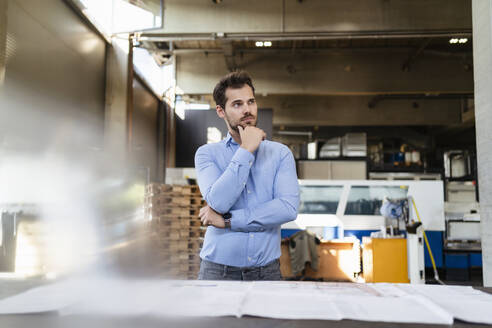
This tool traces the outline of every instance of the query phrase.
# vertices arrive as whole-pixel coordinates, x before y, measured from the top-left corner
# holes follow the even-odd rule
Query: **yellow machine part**
[[[381,282],[394,283],[409,283],[408,274],[407,251],[407,246],[406,239],[402,238],[366,238],[363,238],[363,269],[365,281],[371,283]]]

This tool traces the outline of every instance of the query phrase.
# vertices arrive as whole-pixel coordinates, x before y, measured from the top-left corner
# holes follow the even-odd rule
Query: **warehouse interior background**
[[[424,190],[414,197],[424,216],[423,220],[434,253],[431,261],[427,245],[420,241],[425,256],[425,271],[420,279],[436,284],[436,271],[444,283],[492,287],[492,146],[489,129],[492,118],[492,47],[490,2],[485,0],[377,0],[371,1],[277,0],[273,1],[193,0],[115,0],[0,0],[0,194],[1,230],[0,277],[13,295],[24,280],[29,287],[76,272],[97,272],[128,277],[163,277],[176,263],[160,261],[159,232],[148,221],[146,207],[151,186],[194,183],[194,153],[203,143],[220,141],[227,134],[224,123],[217,117],[211,91],[222,76],[234,70],[247,70],[253,78],[259,110],[259,126],[266,131],[269,139],[288,145],[296,159],[299,178],[308,189],[313,183],[337,191],[325,195],[345,199],[343,216],[337,213],[340,199],[327,212],[340,218],[352,214],[375,215],[374,208],[364,209],[365,196],[353,196],[349,190],[365,187]],[[362,282],[364,258],[359,248],[366,237],[380,228],[359,228],[353,221],[354,229],[345,227],[345,233],[321,226],[312,229],[326,244],[324,272],[304,271],[306,280]],[[287,238],[300,229],[289,225],[281,235]],[[425,191],[427,182],[438,183],[439,188]],[[402,262],[388,254],[384,263]],[[198,260],[192,253],[185,261]]]

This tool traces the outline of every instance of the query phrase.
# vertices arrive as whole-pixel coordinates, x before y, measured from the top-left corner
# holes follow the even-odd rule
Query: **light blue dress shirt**
[[[279,258],[281,254],[280,241],[280,224],[296,219],[299,203],[299,189],[294,158],[289,148],[280,143],[264,140],[254,154],[240,147],[229,134],[221,142],[200,146],[195,155],[195,166],[200,190],[209,206],[219,213],[231,212],[231,229],[222,229],[208,226],[200,256],[204,260],[220,264],[239,267],[263,266]]]

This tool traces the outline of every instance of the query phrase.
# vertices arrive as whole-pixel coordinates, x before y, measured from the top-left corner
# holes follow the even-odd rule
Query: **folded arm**
[[[195,165],[199,187],[204,198],[210,207],[219,213],[227,213],[236,202],[244,189],[249,175],[254,158],[253,154],[243,148],[239,147],[233,156],[229,164],[223,173],[218,167],[210,151],[205,147],[200,147],[195,154]]]
[[[259,231],[278,226],[286,222],[294,220],[297,216],[297,212],[299,204],[299,188],[296,171],[294,158],[290,150],[286,148],[274,180],[274,199],[264,203],[248,208],[240,209],[231,211],[232,216],[231,221],[231,230],[247,232]]]

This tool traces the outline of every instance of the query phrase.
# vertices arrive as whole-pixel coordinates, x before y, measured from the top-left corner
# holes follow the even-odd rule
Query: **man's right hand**
[[[256,127],[250,126],[246,126],[244,129],[242,126],[238,126],[238,128],[241,140],[241,147],[247,150],[252,153],[258,148],[262,140],[266,139],[266,135],[264,131]]]

